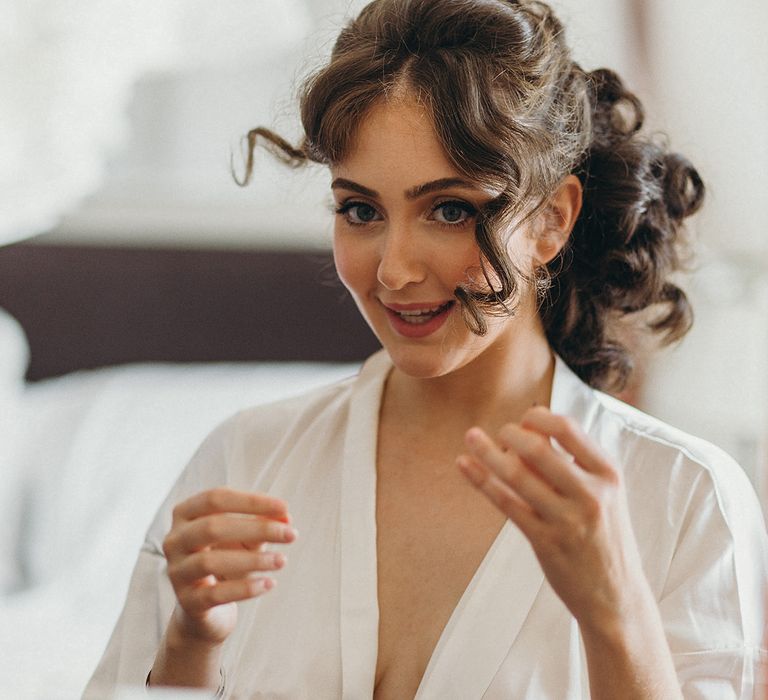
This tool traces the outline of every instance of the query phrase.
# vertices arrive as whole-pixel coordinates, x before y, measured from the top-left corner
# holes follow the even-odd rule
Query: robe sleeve
[[[117,687],[124,686],[143,686],[154,661],[162,634],[173,609],[175,598],[165,573],[165,559],[161,553],[155,551],[145,543],[140,552],[131,580],[125,605],[102,658],[83,695],[84,700],[110,698]]]
[[[660,601],[659,606],[683,694],[686,699],[752,700],[764,686],[765,665],[768,658],[765,648],[765,601],[768,572],[768,550],[764,520],[754,492],[740,467],[723,455],[725,469],[713,472],[702,472],[694,487]]]
[[[103,700],[112,696],[117,688],[127,686],[144,686],[175,604],[175,595],[166,574],[166,561],[162,551],[162,542],[170,527],[173,507],[195,493],[228,483],[228,466],[238,442],[238,413],[216,428],[202,443],[184,470],[157,513],[147,533],[132,574],[124,607],[102,657],[83,694],[83,700]]]

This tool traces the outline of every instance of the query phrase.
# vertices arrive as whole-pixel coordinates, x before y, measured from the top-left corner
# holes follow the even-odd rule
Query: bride
[[[641,134],[642,106],[611,70],[585,72],[571,59],[561,23],[544,3],[494,0],[375,0],[341,31],[329,62],[305,86],[300,110],[306,137],[297,148],[263,127],[249,133],[248,181],[257,142],[292,164],[314,161],[330,168],[335,204],[334,255],[338,274],[383,346],[354,378],[295,399],[240,411],[205,440],[162,507],[140,553],[123,614],[85,696],[99,697],[119,683],[208,688],[222,698],[623,698],[751,698],[764,652],[761,634],[766,541],[758,503],[741,469],[723,452],[601,393],[621,386],[631,371],[631,352],[620,343],[620,327],[638,328],[674,341],[690,328],[690,305],[671,277],[679,267],[681,223],[702,204],[703,186],[692,164]]]

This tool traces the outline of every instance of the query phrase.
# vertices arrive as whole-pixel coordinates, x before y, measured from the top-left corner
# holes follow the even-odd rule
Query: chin
[[[397,370],[410,377],[418,379],[428,379],[440,377],[448,374],[459,367],[461,363],[457,363],[448,357],[437,347],[424,347],[408,349],[400,347],[389,347],[385,344],[385,348],[394,366]]]

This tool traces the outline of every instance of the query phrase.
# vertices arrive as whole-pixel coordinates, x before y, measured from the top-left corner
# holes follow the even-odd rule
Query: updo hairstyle
[[[705,192],[701,179],[688,160],[639,133],[643,120],[643,107],[615,73],[606,69],[586,72],[572,60],[561,23],[545,3],[523,0],[374,0],[340,32],[329,62],[308,79],[301,90],[301,116],[305,137],[297,148],[263,126],[249,131],[244,186],[251,178],[256,141],[293,166],[311,162],[331,165],[343,161],[367,112],[388,95],[408,93],[428,109],[447,157],[462,175],[499,194],[478,214],[476,231],[487,287],[478,290],[463,285],[454,290],[467,324],[477,335],[486,333],[488,314],[514,314],[519,282],[526,274],[515,268],[504,247],[510,228],[542,212],[548,199],[569,173],[579,177],[584,193],[582,209],[566,246],[532,281],[538,289],[541,316],[550,345],[583,380],[596,388],[621,389],[632,370],[632,353],[619,339],[619,327],[633,321],[659,335],[665,344],[681,338],[690,328],[693,314],[685,294],[670,278],[685,261],[681,222],[700,207]]]

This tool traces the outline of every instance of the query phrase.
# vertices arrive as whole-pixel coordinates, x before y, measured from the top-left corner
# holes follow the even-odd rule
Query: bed
[[[0,492],[0,660],[4,698],[77,698],[101,653],[122,604],[132,564],[151,516],[200,441],[217,423],[244,406],[280,398],[353,374],[362,360],[379,346],[333,273],[332,257],[325,251],[212,250],[150,249],[24,243],[0,249],[0,388],[2,488]]]

